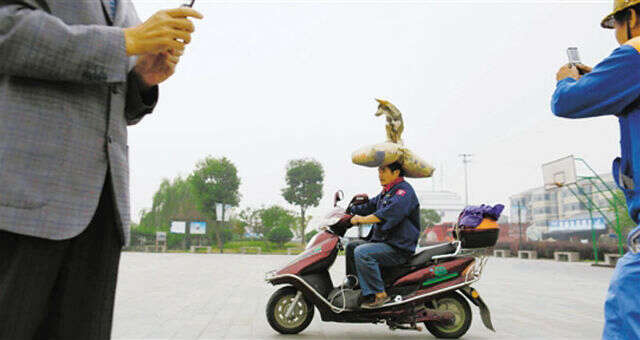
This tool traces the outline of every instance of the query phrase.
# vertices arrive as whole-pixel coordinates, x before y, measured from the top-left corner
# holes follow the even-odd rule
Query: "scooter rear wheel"
[[[296,334],[306,329],[312,320],[314,315],[314,306],[302,296],[293,308],[293,312],[289,318],[286,317],[286,312],[294,301],[298,290],[292,286],[287,286],[275,291],[269,300],[266,309],[266,314],[268,322],[273,329],[282,334]]]
[[[458,338],[464,335],[470,327],[472,319],[472,312],[469,304],[465,298],[460,294],[456,292],[450,292],[440,296],[434,300],[434,304],[430,307],[440,310],[452,312],[455,316],[454,324],[446,324],[448,325],[428,322],[423,323],[431,334],[438,338]]]

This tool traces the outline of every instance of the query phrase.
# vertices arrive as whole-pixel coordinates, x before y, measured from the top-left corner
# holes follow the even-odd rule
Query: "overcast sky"
[[[174,76],[160,87],[160,101],[154,113],[129,130],[132,208],[134,220],[138,220],[141,209],[151,207],[153,195],[163,178],[189,175],[197,161],[208,155],[229,158],[240,171],[242,200],[241,207],[277,204],[289,207],[279,192],[285,185],[285,166],[289,159],[312,157],[323,164],[325,171],[324,199],[312,215],[324,214],[335,190],[342,188],[348,197],[358,192],[378,193],[377,170],[353,165],[349,155],[360,146],[385,141],[384,119],[373,115],[377,108],[376,97],[391,100],[403,113],[405,125],[404,140],[409,148],[436,166],[437,189],[454,191],[464,198],[464,172],[459,153],[474,154],[469,168],[470,203],[508,203],[508,196],[542,184],[541,164],[571,154],[583,157],[599,172],[609,172],[612,159],[619,154],[619,133],[615,116],[574,121],[554,117],[550,110],[550,98],[555,86],[555,72],[567,60],[566,47],[578,46],[584,64],[594,65],[617,47],[613,31],[600,28],[599,21],[611,11],[611,1],[209,1],[197,0],[194,8],[205,14]],[[142,21],[159,9],[180,5],[180,1],[134,1]],[[409,180],[416,189],[433,189],[432,179]]]

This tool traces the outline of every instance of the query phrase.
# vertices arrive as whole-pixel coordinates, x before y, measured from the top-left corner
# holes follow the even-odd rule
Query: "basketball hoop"
[[[542,165],[544,185],[545,190],[552,190],[576,183],[577,179],[574,156],[569,156]]]

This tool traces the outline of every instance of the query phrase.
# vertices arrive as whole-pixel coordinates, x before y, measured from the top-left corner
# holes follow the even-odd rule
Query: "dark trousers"
[[[89,225],[80,235],[68,240],[56,241],[31,237],[0,231],[0,340],[45,339],[67,340],[82,339],[110,339],[116,284],[122,241],[115,224],[113,196],[108,181],[104,188],[95,214]]]
[[[353,239],[355,240],[350,240],[347,244],[345,248],[346,266],[346,276],[353,276],[357,278],[357,274],[355,260],[355,254],[354,256],[355,248],[360,245],[368,243],[368,241],[361,239]]]
[[[346,274],[357,276],[362,292],[362,296],[369,296],[378,293],[384,292],[385,288],[381,273],[381,267],[390,267],[400,265],[406,263],[409,258],[408,255],[383,242],[370,242],[363,240],[352,240],[347,245],[345,250],[346,262]]]

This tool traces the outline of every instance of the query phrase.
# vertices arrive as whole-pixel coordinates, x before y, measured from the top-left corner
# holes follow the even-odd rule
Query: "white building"
[[[415,190],[420,203],[421,209],[431,209],[437,211],[440,215],[442,219],[441,222],[457,222],[459,215],[464,208],[464,204],[462,198],[456,193],[449,191],[441,191]]]
[[[618,190],[610,173],[599,174],[605,184],[594,178],[580,180],[579,186],[573,185],[547,190],[543,187],[533,188],[510,197],[510,220],[516,223],[520,221],[523,223],[532,224],[531,232],[537,232],[539,237],[542,233],[549,232],[549,228],[565,221],[576,221],[600,217],[600,213],[594,207],[593,215],[589,215],[589,210],[583,203],[589,200],[609,217],[614,219],[612,209],[608,200],[612,198],[609,189]],[[535,238],[531,234],[529,238]],[[520,209],[520,216],[517,215]],[[579,201],[577,196],[581,197]]]

